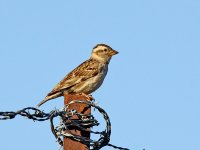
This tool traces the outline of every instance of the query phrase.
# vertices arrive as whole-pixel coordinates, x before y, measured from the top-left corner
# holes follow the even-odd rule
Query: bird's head
[[[95,59],[103,63],[109,63],[110,60],[112,56],[117,54],[119,53],[115,50],[114,50],[109,46],[105,44],[97,44],[93,49],[91,56],[92,59]]]

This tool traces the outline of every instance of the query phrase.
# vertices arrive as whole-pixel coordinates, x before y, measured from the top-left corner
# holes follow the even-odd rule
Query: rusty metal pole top
[[[87,145],[81,143],[77,141],[72,140],[68,138],[64,138],[63,141],[63,150],[88,150],[89,148],[89,144]],[[91,108],[86,105],[86,104],[75,103],[71,105],[70,104],[69,109],[75,109],[77,112],[85,114],[91,114]],[[88,101],[88,98],[83,95],[72,95],[68,94],[66,95],[65,93],[64,98],[64,103],[65,105],[72,101],[73,100],[83,100]],[[85,131],[81,131],[78,129],[73,129],[73,128],[69,131],[76,135],[82,136],[85,137],[90,138],[90,132]],[[76,119],[75,117],[74,119]]]

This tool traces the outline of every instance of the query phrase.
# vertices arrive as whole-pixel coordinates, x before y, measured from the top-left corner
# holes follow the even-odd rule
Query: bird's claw
[[[80,95],[84,97],[89,101],[94,101],[95,99],[91,96],[93,95],[88,95],[84,93],[80,93]]]

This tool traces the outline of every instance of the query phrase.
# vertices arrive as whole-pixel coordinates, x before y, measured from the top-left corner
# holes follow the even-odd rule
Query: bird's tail
[[[47,96],[45,99],[40,102],[37,106],[37,108],[41,106],[43,104],[50,100],[51,99],[47,99]]]
[[[50,100],[58,97],[62,95],[62,93],[60,92],[56,93],[55,94],[46,96],[45,99],[40,102],[37,106],[37,108],[41,106],[43,104]]]

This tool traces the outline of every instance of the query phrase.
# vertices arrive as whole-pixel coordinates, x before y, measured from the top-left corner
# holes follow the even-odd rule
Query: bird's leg
[[[84,93],[80,93],[79,95],[83,96],[88,100],[93,101],[91,100],[96,100],[91,96],[93,95],[88,95]]]

